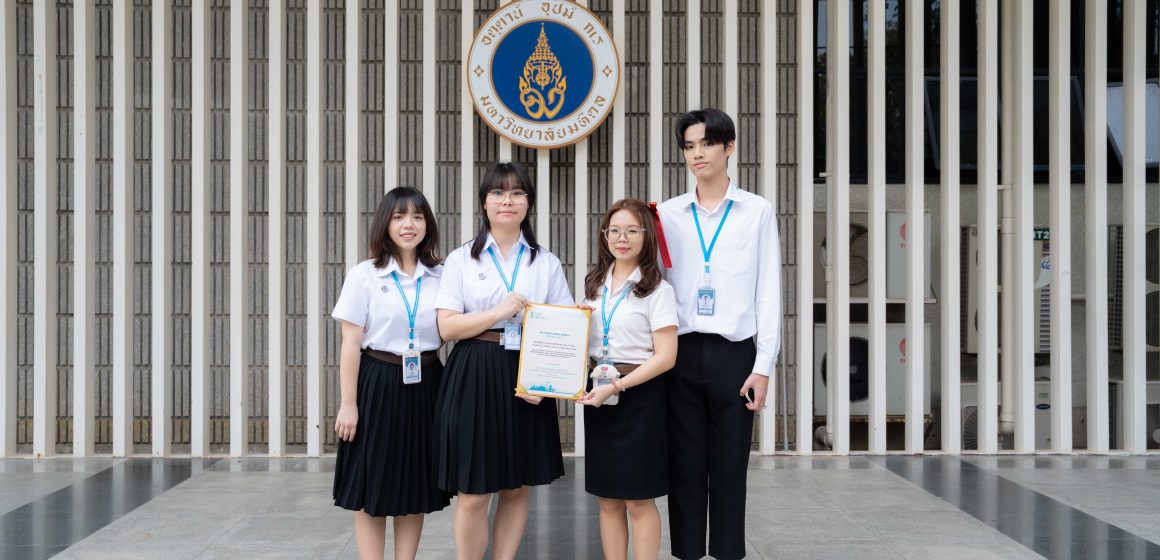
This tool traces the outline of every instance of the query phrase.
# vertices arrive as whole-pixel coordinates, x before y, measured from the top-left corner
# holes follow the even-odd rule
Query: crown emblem
[[[537,44],[532,54],[526,61],[519,84],[520,92],[520,100],[530,117],[537,119],[542,117],[553,118],[558,114],[563,105],[566,86],[566,79],[559,61],[550,48],[543,24],[542,24]]]

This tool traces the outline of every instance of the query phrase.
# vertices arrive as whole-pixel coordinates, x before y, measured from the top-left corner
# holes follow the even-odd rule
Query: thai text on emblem
[[[520,100],[531,118],[538,119],[543,117],[554,118],[563,106],[566,87],[566,81],[561,64],[550,48],[543,24],[542,24],[536,47],[525,63],[522,75],[519,80]]]

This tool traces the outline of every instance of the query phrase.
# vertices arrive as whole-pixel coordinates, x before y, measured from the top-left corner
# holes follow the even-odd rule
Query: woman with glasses
[[[661,528],[655,498],[668,494],[668,451],[666,387],[662,374],[674,366],[677,348],[677,319],[674,289],[663,280],[657,260],[658,244],[655,231],[648,227],[652,221],[649,207],[643,201],[628,199],[615,202],[603,218],[597,263],[585,278],[585,306],[594,309],[589,336],[589,354],[592,359],[591,389],[578,403],[589,407],[583,416],[586,438],[585,479],[586,491],[600,497],[600,531],[605,559],[627,559],[629,535],[628,517],[632,518],[634,559],[658,558]]]
[[[437,226],[430,206],[420,191],[402,186],[386,193],[373,218],[368,236],[370,258],[354,266],[347,275],[331,316],[341,325],[340,376],[340,406],[334,428],[339,439],[333,489],[334,505],[354,511],[356,541],[361,559],[384,557],[386,516],[394,517],[395,559],[415,558],[426,513],[441,510],[448,505],[450,496],[436,488],[431,457],[431,434],[435,400],[443,371],[436,352],[442,344],[437,328],[434,305],[442,268],[437,252],[439,245]]]
[[[494,559],[512,559],[516,555],[525,528],[528,509],[527,486],[547,484],[564,474],[555,401],[515,394],[523,308],[529,303],[574,305],[559,258],[539,246],[530,224],[536,193],[525,169],[517,163],[498,163],[483,177],[478,192],[482,225],[475,239],[448,254],[437,302],[439,331],[444,339],[458,341],[450,355],[437,406],[435,434],[435,461],[437,484],[443,490],[457,494],[454,524],[459,559],[482,559],[489,545],[488,506],[492,494],[499,494],[492,537]]]

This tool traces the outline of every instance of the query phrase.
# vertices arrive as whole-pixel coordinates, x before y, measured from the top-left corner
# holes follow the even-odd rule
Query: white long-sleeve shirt
[[[724,199],[717,208],[707,209],[698,204],[695,189],[657,205],[673,267],[666,271],[666,280],[674,287],[679,322],[678,335],[694,332],[720,335],[733,342],[755,337],[756,355],[752,373],[771,375],[780,348],[782,311],[780,267],[781,261],[777,222],[772,204],[764,198],[742,190],[731,182]],[[692,211],[696,208],[707,247],[725,212],[729,200],[734,203],[710,257],[712,286],[717,294],[713,316],[697,315],[697,294],[704,276],[704,257]]]

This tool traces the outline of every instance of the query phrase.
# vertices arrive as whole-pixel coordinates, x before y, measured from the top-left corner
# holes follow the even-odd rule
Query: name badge
[[[521,347],[521,340],[522,336],[521,325],[513,321],[509,321],[504,325],[503,344],[504,350],[519,351]]]
[[[421,382],[421,356],[419,352],[415,350],[409,350],[404,352],[402,361],[403,379],[403,384],[416,384]]]
[[[697,314],[701,316],[713,316],[715,309],[715,289],[707,287],[703,287],[698,290],[697,295]]]

